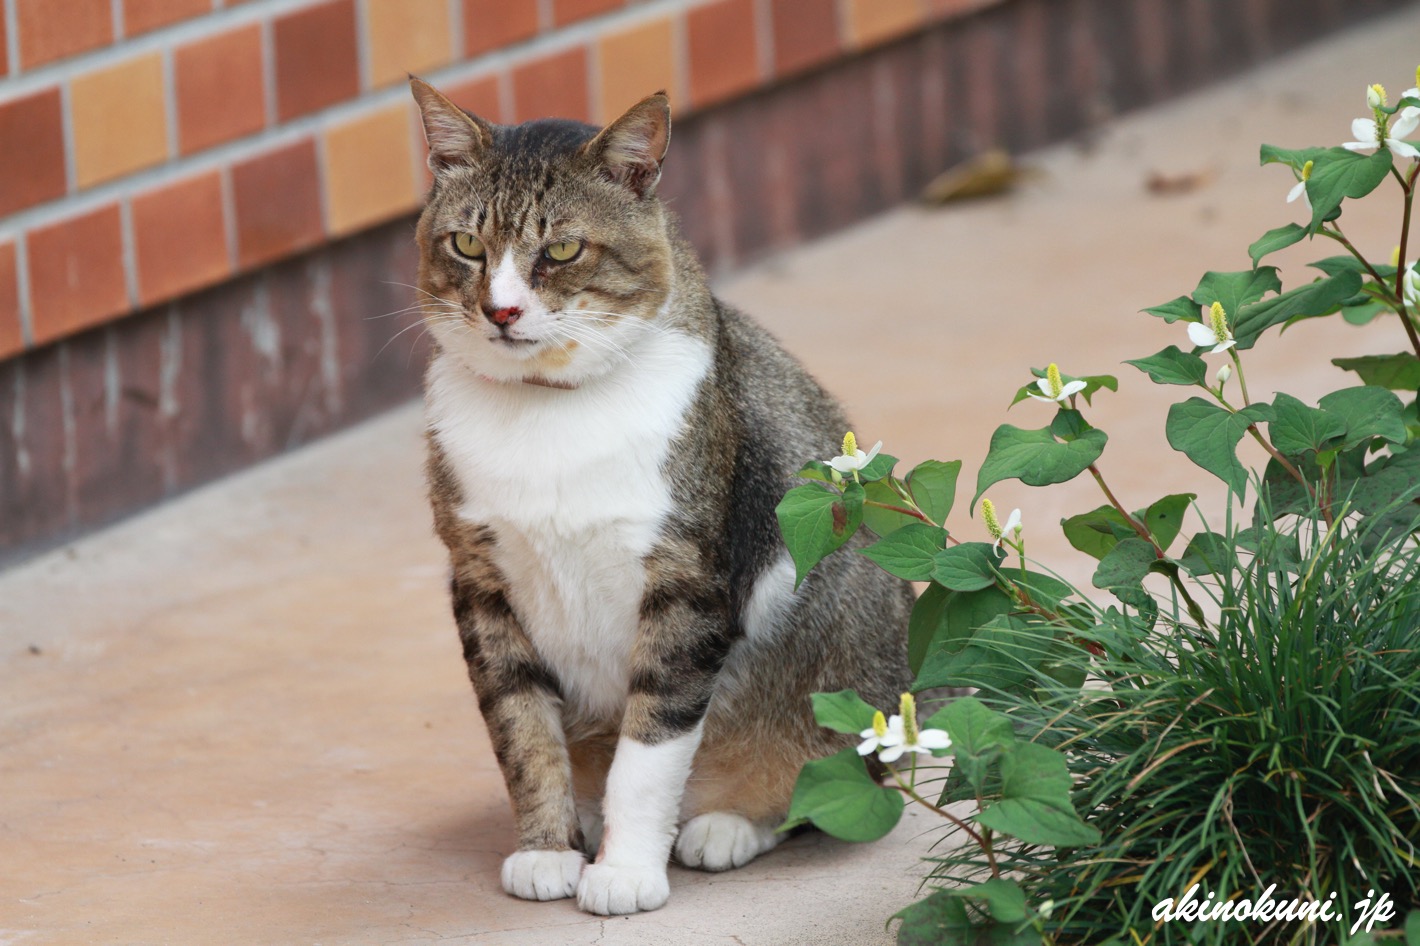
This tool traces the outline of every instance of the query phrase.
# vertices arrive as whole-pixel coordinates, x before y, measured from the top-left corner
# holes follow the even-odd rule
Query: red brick
[[[580,46],[516,67],[512,76],[514,95],[514,120],[519,122],[542,117],[559,117],[590,121],[587,53],[585,48]]]
[[[109,44],[114,40],[111,0],[14,0],[19,39],[20,66],[25,69]]]
[[[11,243],[0,244],[0,360],[21,350],[23,342],[19,308],[16,252],[15,245]]]
[[[220,172],[212,171],[203,175],[168,185],[135,197],[131,205],[137,274],[139,304],[148,306],[218,282],[231,272],[223,207]]]
[[[757,86],[759,76],[754,0],[722,0],[690,11],[687,18],[689,40],[690,94],[692,104],[697,107],[734,96]]]
[[[243,269],[271,261],[321,242],[323,234],[316,152],[313,141],[307,140],[236,165],[232,170],[234,206],[238,239],[238,266]]]
[[[625,0],[553,0],[553,17],[555,25],[560,26],[619,8],[625,5]]]
[[[56,89],[51,89],[0,104],[0,161],[0,217],[63,195],[66,190],[64,139],[60,92]]]
[[[465,55],[470,57],[506,47],[533,37],[538,31],[538,4],[534,2],[512,2],[508,0],[463,0],[463,16],[465,39]]]
[[[109,320],[130,308],[124,271],[120,211],[116,204],[32,231],[27,236],[27,253],[34,342],[43,344]]]
[[[0,16],[0,77],[7,76],[9,69],[7,25],[6,27],[6,17]]]
[[[126,35],[133,36],[186,19],[210,12],[212,8],[211,0],[124,0],[123,28]]]
[[[837,0],[771,0],[771,18],[776,73],[783,74],[796,72],[811,67],[834,57],[840,52],[841,44]]]
[[[184,155],[259,131],[265,126],[265,94],[260,25],[252,25],[203,39],[178,48],[174,57],[179,149]]]
[[[356,21],[353,0],[335,0],[328,3],[295,12],[276,20],[273,25],[277,106],[278,117],[283,121],[316,111],[359,94]]]

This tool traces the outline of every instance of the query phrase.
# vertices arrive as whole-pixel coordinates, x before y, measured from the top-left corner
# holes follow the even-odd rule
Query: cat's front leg
[[[583,841],[574,806],[570,766],[561,719],[562,699],[556,679],[537,654],[518,622],[502,589],[486,581],[455,580],[452,588],[455,613],[470,675],[513,808],[519,849],[504,861],[500,878],[506,892],[523,899],[550,900],[573,896],[585,863]]]
[[[687,778],[700,741],[715,679],[729,649],[728,594],[709,587],[703,579],[655,582],[652,578],[641,606],[640,632],[634,651],[628,703],[604,795],[604,835],[596,861],[585,869],[577,891],[579,907],[597,914],[626,914],[663,907],[669,896],[667,867]]]

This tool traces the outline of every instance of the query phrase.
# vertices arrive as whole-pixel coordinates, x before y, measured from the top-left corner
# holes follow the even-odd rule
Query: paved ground
[[[411,407],[207,489],[0,575],[0,944],[275,943],[679,944],[687,946],[890,943],[883,918],[912,899],[933,822],[914,816],[886,840],[863,848],[803,837],[738,873],[714,876],[674,870],[672,903],[657,914],[608,921],[580,914],[570,903],[524,904],[499,892],[496,866],[513,845],[506,800],[462,670],[444,598],[444,565],[421,497],[419,413]],[[1150,354],[1184,335],[1134,311],[1191,290],[1202,270],[1245,268],[1247,245],[1264,230],[1298,218],[1285,169],[1255,166],[1259,141],[1295,146],[1344,141],[1372,80],[1404,88],[1414,71],[1420,10],[1338,38],[1215,90],[1118,122],[1090,140],[1029,156],[1044,173],[1013,197],[945,210],[902,209],[738,275],[721,292],[763,318],[852,408],[861,441],[881,439],[904,460],[962,457],[971,479],[994,426],[1006,420],[1028,427],[1046,420],[1037,404],[1003,411],[1028,366],[1057,359],[1068,373],[1118,370],[1125,388],[1099,401],[1095,419],[1114,437],[1101,465],[1126,503],[1140,505],[1177,488],[1217,495],[1217,485],[1163,443],[1161,396],[1120,359]],[[1393,322],[1360,330],[1308,324],[1248,359],[1252,389],[1316,396],[1338,377],[1325,358],[1346,352],[1399,350],[1404,341]],[[1088,482],[1050,490],[993,488],[998,505],[1023,507],[1032,551],[1077,578],[1089,570],[1062,553],[1056,520],[1099,503]],[[1349,232],[1383,257],[1395,241],[1393,215],[1346,212]],[[1208,184],[1181,196],[1151,196],[1143,185],[1150,172],[1209,175]],[[1330,248],[1306,246],[1282,256],[1285,280]],[[959,511],[953,525],[964,536],[982,531]]]

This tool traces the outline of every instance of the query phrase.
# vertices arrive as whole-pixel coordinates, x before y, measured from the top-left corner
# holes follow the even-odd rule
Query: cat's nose
[[[507,326],[516,322],[522,314],[520,307],[505,307],[490,310],[486,308],[483,309],[485,316],[497,326]]]

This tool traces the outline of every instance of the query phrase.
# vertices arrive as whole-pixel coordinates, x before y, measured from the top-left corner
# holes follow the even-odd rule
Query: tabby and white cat
[[[668,900],[668,857],[707,871],[739,867],[774,846],[801,764],[842,748],[846,740],[815,725],[808,694],[851,687],[877,705],[892,705],[908,677],[904,645],[911,590],[856,554],[831,556],[797,592],[773,511],[805,459],[832,456],[847,426],[839,407],[765,331],[711,295],[701,268],[654,193],[670,134],[668,98],[651,95],[603,130],[563,119],[500,127],[468,114],[415,78],[435,180],[418,227],[421,289],[436,308],[429,321],[437,348],[426,376],[430,489],[436,527],[451,556],[453,608],[470,676],[511,798],[519,847],[502,865],[502,886],[514,896],[544,900],[575,896],[583,910],[614,915],[658,908]]]

